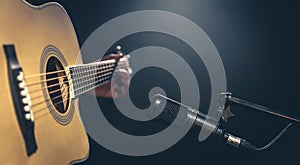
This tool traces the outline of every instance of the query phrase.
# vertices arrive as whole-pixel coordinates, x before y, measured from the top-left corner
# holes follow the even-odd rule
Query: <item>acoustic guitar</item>
[[[89,142],[78,111],[78,97],[85,92],[111,81],[113,74],[116,69],[125,69],[129,71],[128,56],[123,56],[119,60],[113,59],[85,64],[78,63],[77,57],[80,50],[74,29],[70,19],[63,7],[56,3],[49,3],[38,7],[33,6],[22,0],[0,0],[0,78],[1,82],[0,89],[0,96],[1,100],[0,109],[0,164],[71,164],[83,161],[88,157],[89,149]]]

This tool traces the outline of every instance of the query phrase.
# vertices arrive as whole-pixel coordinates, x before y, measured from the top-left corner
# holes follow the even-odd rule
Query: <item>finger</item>
[[[118,85],[114,82],[112,82],[112,86],[111,90],[112,96],[113,98],[117,98],[120,97],[120,89],[119,85]]]
[[[103,97],[111,97],[112,93],[111,95],[111,87],[112,87],[110,82],[109,82],[107,83],[106,83],[96,88],[95,87],[95,92],[96,96]]]
[[[114,81],[119,85],[123,85],[128,86],[130,78],[129,74],[126,72],[120,71],[116,71],[118,72],[115,72],[114,78],[113,82]]]
[[[122,56],[118,54],[111,54],[107,56],[106,56],[101,59],[101,61],[109,60],[112,59],[119,60]]]

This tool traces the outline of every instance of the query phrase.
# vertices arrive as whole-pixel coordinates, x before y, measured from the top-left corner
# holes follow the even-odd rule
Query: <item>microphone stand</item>
[[[163,104],[161,103],[165,101],[166,105],[168,104],[170,106],[166,106],[164,111],[162,112],[161,119],[168,122],[172,122],[171,118],[172,119],[176,117],[176,114],[174,114],[176,107],[182,107],[184,112],[183,118],[180,120],[189,121],[193,121],[193,124],[211,131],[215,134],[223,137],[226,143],[231,145],[235,147],[245,147],[245,148],[257,151],[266,149],[273,145],[287,130],[293,123],[290,123],[283,129],[281,131],[277,136],[272,139],[269,143],[262,147],[258,147],[252,144],[246,140],[242,138],[227,132],[227,131],[222,128],[220,122],[216,125],[212,124],[209,120],[217,120],[200,112],[200,111],[190,107],[172,99],[167,97],[160,94],[156,94],[152,99],[154,105],[153,110],[154,111]],[[233,97],[231,93],[227,92],[225,93],[221,93],[222,99],[226,99],[225,104],[222,108],[222,118],[226,123],[228,118],[234,116],[229,109],[229,105],[232,103],[243,106],[252,108],[266,113],[284,118],[289,120],[293,122],[298,122],[299,124],[299,119],[294,117],[289,116],[279,112],[273,109],[263,106],[247,101],[234,97]]]
[[[242,146],[256,151],[263,150],[267,149],[268,148],[276,142],[287,130],[292,124],[292,122],[295,123],[300,123],[300,119],[295,117],[292,117],[276,110],[271,108],[267,107],[254,103],[235,97],[234,98],[230,92],[225,92],[227,93],[221,93],[221,97],[222,96],[226,99],[225,101],[225,105],[222,113],[222,117],[224,121],[228,121],[226,120],[232,116],[233,116],[229,108],[229,104],[233,103],[234,104],[243,106],[251,108],[258,111],[266,113],[286,119],[290,121],[291,121],[277,136],[272,139],[269,143],[262,147],[257,147],[254,145],[239,137],[232,135],[228,133],[223,133],[223,136],[228,144],[230,144],[236,147]]]

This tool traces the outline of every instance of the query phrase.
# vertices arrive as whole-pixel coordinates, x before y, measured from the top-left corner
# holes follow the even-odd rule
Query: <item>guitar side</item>
[[[34,7],[20,0],[0,0],[0,7],[0,78],[1,82],[0,91],[0,97],[1,101],[0,108],[0,139],[1,143],[0,158],[0,164],[66,164],[86,159],[89,152],[89,145],[86,133],[81,121],[78,106],[78,100],[73,100],[72,105],[67,108],[65,113],[61,114],[62,118],[69,115],[68,122],[64,123],[60,122],[50,113],[53,109],[49,108],[49,103],[46,102],[32,108],[35,119],[35,127],[34,129],[36,142],[38,147],[35,153],[29,156],[27,155],[25,146],[16,115],[11,93],[8,79],[5,53],[2,46],[5,44],[14,44],[16,48],[17,57],[25,75],[32,75],[42,73],[45,68],[45,63],[48,57],[44,53],[48,46],[57,48],[61,54],[57,57],[65,66],[77,64],[82,61],[76,58],[80,51],[74,28],[67,14],[63,8],[56,3],[51,3],[38,7]],[[29,91],[40,91],[31,96],[33,105],[40,102],[47,100],[47,93],[42,85],[33,85]],[[31,81],[41,81],[40,77],[36,78]],[[28,78],[27,83],[32,83]],[[53,56],[57,56],[54,52]]]

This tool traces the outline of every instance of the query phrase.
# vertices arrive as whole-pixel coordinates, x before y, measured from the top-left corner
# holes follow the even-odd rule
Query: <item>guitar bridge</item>
[[[15,111],[21,132],[22,133],[26,148],[28,157],[32,154],[37,151],[37,146],[34,134],[34,122],[33,113],[31,109],[31,102],[27,87],[24,79],[24,75],[21,67],[19,64],[16,54],[14,45],[5,45],[3,46],[5,53],[7,62],[8,72],[8,76],[10,84],[10,88]]]

